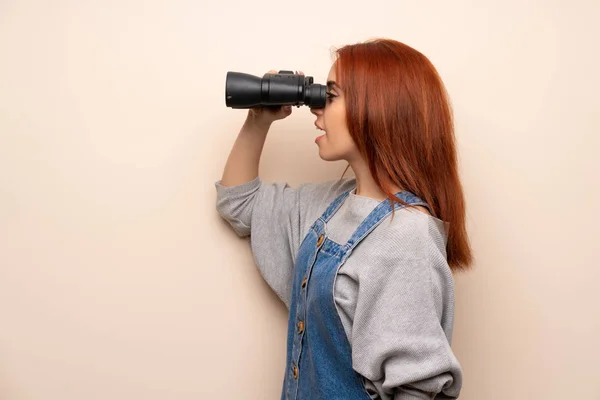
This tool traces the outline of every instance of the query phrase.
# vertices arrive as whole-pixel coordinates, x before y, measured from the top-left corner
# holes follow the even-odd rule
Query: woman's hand
[[[261,127],[268,127],[275,121],[283,119],[291,115],[292,111],[292,105],[285,105],[287,106],[271,107],[261,107],[253,108],[249,109],[247,118],[247,122],[255,124]],[[277,71],[271,70],[267,72],[269,73],[277,74]],[[304,75],[301,71],[297,73]]]

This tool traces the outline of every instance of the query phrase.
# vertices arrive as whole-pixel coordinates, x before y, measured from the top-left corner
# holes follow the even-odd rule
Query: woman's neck
[[[355,194],[360,196],[372,198],[381,201],[387,198],[383,191],[378,187],[368,167],[364,161],[361,160],[357,161],[349,162],[356,178],[356,190]],[[395,193],[401,190],[396,185],[392,185],[392,192]]]

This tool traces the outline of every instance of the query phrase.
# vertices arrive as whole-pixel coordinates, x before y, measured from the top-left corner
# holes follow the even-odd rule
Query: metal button
[[[324,235],[322,234],[321,234],[318,239],[317,246],[317,247],[321,246],[322,243],[324,239]]]
[[[297,325],[298,329],[298,333],[302,333],[304,330],[304,323],[303,321],[299,321]]]
[[[304,277],[304,278],[301,283],[301,287],[304,288],[306,287],[307,281],[307,277]]]
[[[292,370],[294,378],[297,379],[299,374],[298,368],[294,365],[293,367],[292,365]]]

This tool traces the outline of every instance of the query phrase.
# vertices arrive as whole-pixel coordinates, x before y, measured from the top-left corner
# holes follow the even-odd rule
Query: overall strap
[[[340,195],[329,205],[320,218],[324,223],[328,222],[335,213],[341,206],[345,200],[349,195],[351,191],[351,190],[345,192]]]
[[[346,244],[348,251],[348,256],[354,248],[392,212],[392,206],[389,198],[383,201],[363,220]],[[412,193],[407,191],[402,191],[395,194],[395,196],[411,206],[425,206],[431,213],[431,210],[428,204]],[[395,210],[401,209],[407,206],[401,203]]]

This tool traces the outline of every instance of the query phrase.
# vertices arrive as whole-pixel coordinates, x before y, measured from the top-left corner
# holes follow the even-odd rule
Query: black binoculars
[[[324,108],[326,103],[326,85],[317,84],[313,83],[313,77],[296,74],[292,71],[280,71],[276,74],[268,73],[261,77],[239,72],[229,71],[226,78],[226,106],[236,109],[245,109],[259,107],[277,107],[287,105],[294,105],[299,107],[305,105],[311,108]]]

